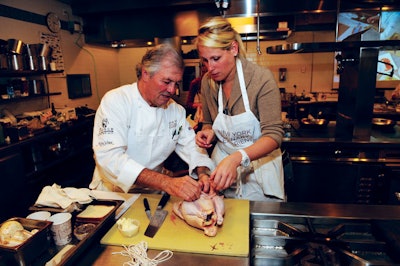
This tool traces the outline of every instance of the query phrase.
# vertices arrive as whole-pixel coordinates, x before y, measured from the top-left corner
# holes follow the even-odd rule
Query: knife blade
[[[170,196],[168,193],[165,193],[161,198],[156,210],[154,214],[151,218],[150,222],[144,234],[145,235],[149,237],[153,238],[156,233],[161,226],[165,219],[168,214],[168,211],[164,210],[163,209],[163,208],[169,200]]]
[[[144,197],[143,202],[145,209],[146,214],[149,220],[151,220],[151,212],[149,203],[147,198],[145,198]]]

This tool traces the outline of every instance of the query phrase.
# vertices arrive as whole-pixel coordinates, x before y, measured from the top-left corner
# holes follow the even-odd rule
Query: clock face
[[[57,15],[54,13],[51,12],[47,14],[46,19],[47,26],[49,29],[51,31],[55,33],[59,32],[61,28],[61,22]]]

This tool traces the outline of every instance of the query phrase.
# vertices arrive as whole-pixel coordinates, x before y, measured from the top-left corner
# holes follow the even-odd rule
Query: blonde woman
[[[281,117],[280,93],[271,71],[252,63],[246,59],[244,47],[239,34],[235,31],[227,20],[221,17],[214,17],[205,22],[199,29],[196,46],[200,57],[207,66],[209,71],[203,76],[201,89],[202,93],[203,129],[196,134],[196,145],[209,149],[215,144],[212,157],[217,166],[210,176],[211,184],[214,190],[223,191],[225,196],[260,201],[284,201],[284,186],[282,160],[280,148],[283,132]]]

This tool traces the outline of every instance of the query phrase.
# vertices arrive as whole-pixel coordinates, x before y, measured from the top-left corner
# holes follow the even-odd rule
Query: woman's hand
[[[224,158],[213,171],[210,176],[211,186],[214,190],[218,191],[223,190],[228,188],[236,181],[237,175],[237,168],[240,164],[241,160],[241,154],[238,152],[236,152]]]
[[[198,181],[201,186],[203,192],[208,193],[210,192],[210,188],[211,188],[210,184],[210,180],[209,175],[203,173],[199,175],[198,180]]]
[[[197,145],[202,148],[207,148],[205,149],[212,147],[212,143],[215,139],[215,134],[213,130],[211,129],[205,129],[198,132],[197,132],[195,140]]]

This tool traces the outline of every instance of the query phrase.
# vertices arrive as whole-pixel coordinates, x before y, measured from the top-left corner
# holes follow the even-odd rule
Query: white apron
[[[219,87],[218,102],[218,114],[213,124],[213,129],[219,141],[217,143],[212,154],[212,158],[217,164],[228,155],[240,149],[246,148],[254,143],[261,135],[260,123],[250,109],[248,97],[245,85],[241,61],[237,58],[236,63],[241,92],[245,108],[245,112],[241,114],[233,116],[225,115],[223,111],[223,105],[222,86]],[[276,197],[280,199],[284,199],[284,188],[282,159],[280,149],[278,148],[266,156],[257,160],[251,161],[251,167],[244,169],[238,166],[238,175],[236,183],[236,188],[233,186],[224,192],[226,197],[231,197],[240,198],[257,201],[267,201],[271,200],[270,196]]]

